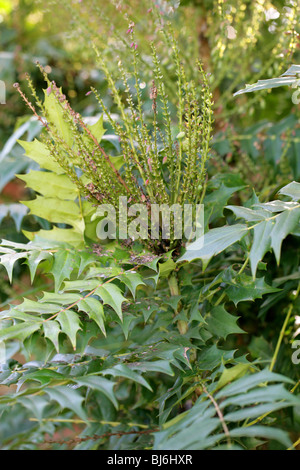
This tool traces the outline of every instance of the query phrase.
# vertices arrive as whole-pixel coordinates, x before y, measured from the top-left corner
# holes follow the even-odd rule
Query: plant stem
[[[213,396],[209,393],[204,384],[202,384],[203,391],[204,391],[213,404],[216,410],[218,416],[220,420],[224,433],[225,434],[227,439],[227,443],[229,447],[231,446],[231,442],[230,435],[228,428],[223,415],[216,401]]]
[[[293,304],[290,304],[286,317],[281,330],[280,333],[276,346],[275,351],[269,368],[271,372],[272,371],[275,365],[279,351],[285,332],[287,325],[293,309]]]
[[[300,437],[297,441],[292,444],[293,445],[286,450],[292,450],[296,448],[300,443]]]

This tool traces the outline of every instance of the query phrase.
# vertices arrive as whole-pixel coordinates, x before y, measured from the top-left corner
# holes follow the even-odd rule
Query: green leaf
[[[99,301],[93,297],[89,296],[91,297],[86,297],[86,298],[79,301],[77,305],[79,311],[83,311],[88,315],[90,319],[94,320],[96,324],[97,324],[104,335],[105,336],[106,336],[106,332],[104,323],[105,317],[104,313],[103,306]]]
[[[18,310],[25,312],[35,313],[42,314],[46,313],[47,314],[52,314],[60,311],[61,306],[54,303],[41,303],[41,301],[33,301],[29,299],[25,299],[22,303],[17,306]],[[60,300],[62,300],[61,297]]]
[[[241,240],[247,233],[248,229],[247,225],[237,224],[232,226],[226,226],[219,228],[212,229],[194,242],[190,244],[185,254],[179,258],[177,262],[186,261],[191,261],[197,259],[201,259],[203,264],[203,269],[205,269],[212,257],[220,253],[236,242]]]
[[[236,192],[244,188],[245,185],[241,186],[231,187],[225,186],[222,181],[220,188],[213,190],[210,194],[206,196],[204,201],[205,211],[210,214],[209,221],[212,222],[217,219],[222,217],[224,209],[230,197]]]
[[[72,182],[68,176],[64,174],[57,174],[52,172],[36,171],[31,171],[24,175],[15,175],[20,179],[26,182],[27,186],[31,188],[38,193],[42,194],[44,196],[54,198],[75,200],[78,196],[78,189]]]
[[[279,194],[282,194],[291,197],[293,200],[298,201],[300,200],[300,183],[293,181],[279,190]]]
[[[40,239],[44,239],[45,241],[50,240],[66,243],[76,248],[84,248],[84,241],[83,232],[79,232],[74,229],[70,229],[64,228],[66,229],[59,228],[54,226],[51,230],[40,230],[37,232],[31,232],[23,230],[23,234],[30,240],[33,241],[37,234]]]
[[[102,377],[94,376],[85,376],[83,377],[76,378],[75,382],[81,386],[85,386],[98,391],[104,394],[112,403],[118,410],[118,403],[114,394],[114,390],[115,383],[108,380]]]
[[[223,387],[228,383],[233,381],[243,376],[249,369],[252,365],[250,363],[248,364],[241,363],[229,368],[225,368],[222,373],[217,385],[216,389],[222,388]]]
[[[104,279],[114,277],[120,275],[123,271],[120,267],[110,266],[104,267],[100,267],[96,266],[98,267],[91,267],[85,275],[85,279],[100,278]],[[90,253],[89,256],[89,261],[94,263],[95,259],[91,258]]]
[[[81,328],[80,324],[80,320],[78,314],[70,309],[69,310],[61,311],[56,318],[56,320],[60,323],[63,334],[64,333],[68,336],[70,340],[74,350],[76,349],[76,337],[77,333]]]
[[[55,293],[59,290],[62,283],[65,279],[69,279],[74,269],[78,267],[78,257],[76,253],[70,250],[64,249],[65,250],[60,250],[56,253],[54,253],[54,259],[53,264],[49,272],[52,273],[55,283]]]
[[[129,288],[130,292],[131,291],[133,298],[135,298],[136,290],[139,285],[145,285],[145,284],[140,274],[138,273],[127,272],[117,277]]]
[[[159,277],[161,278],[168,277],[174,270],[176,266],[176,264],[173,260],[170,253],[169,257],[168,255],[168,260],[164,262],[158,263],[159,269]]]
[[[30,314],[18,311],[16,308],[6,311],[0,312],[0,318],[11,318],[24,321],[25,322],[29,321],[30,322],[36,322],[41,323],[42,320],[40,318]]]
[[[128,367],[133,370],[137,370],[143,373],[148,372],[156,372],[166,374],[172,376],[174,376],[174,372],[171,367],[168,361],[160,360],[157,360],[149,362],[144,362],[132,363],[128,364]]]
[[[43,324],[44,336],[50,340],[53,344],[54,345],[57,352],[59,351],[59,342],[58,337],[59,339],[59,334],[61,331],[60,326],[58,322],[54,320],[44,321]]]
[[[122,303],[126,301],[126,298],[122,294],[120,289],[114,284],[110,283],[106,283],[96,289],[95,294],[97,295],[102,299],[103,303],[108,305],[113,308],[121,320],[121,322],[123,317],[122,312]]]
[[[35,370],[31,372],[24,374],[18,382],[18,390],[23,384],[24,383],[28,381],[36,381],[40,383],[42,387],[43,386],[47,385],[54,380],[58,380],[60,381],[64,379],[63,375],[53,370],[47,369],[44,369],[40,370]]]
[[[247,228],[254,233],[253,241],[249,255],[253,279],[255,279],[258,265],[268,251],[273,249],[278,265],[280,261],[281,246],[284,239],[298,227],[300,216],[300,207],[298,203],[281,201],[277,200],[262,204],[258,203],[253,204],[254,209],[245,208],[243,207],[227,206],[228,209],[234,212],[236,216],[252,222],[257,221],[257,223]],[[292,194],[296,197],[297,189],[293,186],[294,190],[288,190],[285,192]],[[280,214],[271,215],[277,212]],[[283,189],[283,193],[285,193],[284,187]]]
[[[274,252],[278,266],[280,262],[281,250],[281,246],[283,241],[289,234],[295,230],[299,223],[300,215],[300,207],[289,211],[288,210],[283,212],[277,216],[275,224],[271,233],[271,246]]]
[[[63,291],[65,292],[72,291],[78,291],[80,292],[89,291],[89,292],[97,288],[101,284],[99,280],[97,279],[82,279],[84,280],[64,281],[64,287]]]
[[[138,383],[139,384],[145,387],[151,391],[153,390],[143,377],[132,370],[126,365],[124,364],[119,364],[111,368],[103,370],[102,373],[104,375],[111,375],[114,377],[123,377]]]
[[[44,100],[44,105],[46,109],[47,113],[47,118],[57,130],[62,140],[64,140],[70,148],[72,146],[74,138],[72,132],[68,123],[64,116],[64,112],[56,97],[54,93],[47,94],[47,90],[44,90],[45,97]]]
[[[271,246],[271,238],[270,236],[273,229],[274,220],[268,220],[259,223],[253,228],[254,236],[252,245],[249,256],[253,278],[255,279],[256,275],[256,272],[258,264],[262,259],[266,253],[266,252],[270,250]]]
[[[8,253],[10,254],[5,254],[1,256],[0,257],[0,264],[2,264],[5,268],[7,272],[9,279],[10,282],[12,282],[12,278],[13,268],[16,261],[23,258],[27,258],[28,254],[29,253],[11,253],[13,254]]]
[[[223,306],[217,306],[212,309],[207,318],[206,321],[209,332],[218,337],[226,339],[229,334],[238,334],[245,333],[237,324],[238,318],[228,313]]]
[[[43,297],[39,299],[39,302],[44,303],[51,303],[55,304],[56,303],[61,306],[75,303],[81,299],[81,297],[79,294],[71,293],[65,293],[62,295],[59,293],[47,292],[43,292]]]
[[[38,396],[19,397],[18,402],[20,403],[32,413],[35,417],[37,419],[41,422],[43,418],[45,408],[48,406],[49,402],[45,397],[36,395]]]
[[[102,138],[106,131],[106,130],[103,126],[103,113],[96,123],[88,126],[88,128],[92,133],[97,140],[99,142],[100,142]]]
[[[0,341],[4,341],[17,339],[23,342],[27,337],[31,335],[40,328],[42,322],[32,322],[26,321],[28,322],[23,322],[6,328],[0,329]]]
[[[36,271],[40,263],[43,261],[52,259],[52,254],[48,252],[44,251],[34,251],[30,253],[29,254],[27,259],[25,262],[28,266],[30,271],[31,283],[33,283],[36,273]]]
[[[23,141],[19,140],[18,142],[24,149],[27,156],[38,163],[40,167],[54,172],[58,174],[64,173],[64,171],[60,165],[54,160],[45,144],[36,139],[31,142]]]
[[[230,210],[235,214],[237,218],[242,218],[246,220],[247,221],[258,221],[265,220],[265,214],[246,207],[229,205],[225,208]]]
[[[281,383],[280,384],[270,385],[267,387],[268,393],[266,393],[266,386],[257,387],[250,391],[244,394],[240,394],[227,398],[221,403],[220,407],[225,408],[231,405],[238,405],[240,406],[251,405],[254,403],[261,403],[259,404],[268,403],[275,403],[276,401],[280,402],[286,400],[288,407],[292,404],[299,405],[300,401],[299,397],[296,396],[287,391]]]
[[[288,383],[293,383],[292,380],[280,374],[273,373],[267,369],[266,369],[254,374],[248,375],[229,385],[228,385],[216,394],[216,399],[220,398],[232,396],[241,393],[245,393],[249,390],[263,383],[265,387],[268,382],[276,382],[276,381]]]
[[[83,233],[84,231],[84,221],[81,217],[79,207],[74,201],[61,200],[57,198],[48,198],[41,196],[37,196],[36,199],[29,201],[21,201],[31,210],[32,214],[33,214],[43,218],[53,223],[61,223],[68,224],[74,227],[78,232]]]
[[[45,391],[49,396],[51,400],[58,402],[58,403],[62,409],[70,409],[83,420],[86,420],[87,418],[86,414],[82,407],[83,397],[81,397],[79,393],[70,387],[64,386],[57,386],[50,388],[46,388]]]
[[[269,428],[265,426],[260,426],[256,425],[249,427],[244,427],[233,429],[230,433],[231,436],[240,438],[241,437],[261,437],[272,440],[276,440],[287,448],[291,446],[291,440],[286,432],[279,429],[273,428]]]
[[[236,96],[245,93],[261,90],[275,88],[281,86],[289,86],[296,82],[297,78],[296,77],[292,78],[287,76],[282,76],[278,78],[267,79],[263,80],[258,80],[258,82],[252,85],[246,85],[246,88],[238,91],[232,96]]]
[[[233,301],[236,305],[242,301],[253,301],[258,298],[262,298],[262,296],[268,293],[278,292],[281,290],[270,286],[265,283],[264,277],[253,280],[253,278],[243,274],[243,275],[237,277],[232,283],[226,290],[226,293],[229,299]]]

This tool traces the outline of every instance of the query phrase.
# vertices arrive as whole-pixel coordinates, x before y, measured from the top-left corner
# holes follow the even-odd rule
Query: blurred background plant
[[[259,195],[261,202],[273,199],[278,189],[294,180],[299,181],[300,171],[299,157],[300,143],[299,107],[291,101],[291,90],[287,87],[233,97],[234,93],[246,84],[281,75],[292,64],[300,64],[299,4],[297,0],[284,0],[268,2],[261,0],[200,0],[164,1],[130,0],[105,2],[101,0],[48,0],[0,0],[0,79],[6,83],[6,104],[0,105],[0,237],[18,242],[26,242],[23,232],[51,228],[51,224],[43,218],[27,214],[27,208],[17,201],[32,199],[34,195],[15,175],[39,168],[37,164],[26,157],[18,139],[32,141],[41,131],[40,123],[31,115],[13,86],[16,81],[25,91],[27,87],[26,73],[30,74],[34,86],[41,97],[45,82],[35,64],[37,59],[48,74],[63,90],[73,108],[87,118],[98,118],[100,111],[98,103],[90,90],[93,86],[104,99],[104,103],[113,117],[118,112],[104,74],[97,65],[95,47],[108,64],[117,87],[125,101],[124,87],[118,65],[121,58],[125,71],[131,66],[132,54],[127,53],[130,48],[137,46],[141,59],[138,72],[146,111],[152,108],[150,93],[152,83],[153,63],[151,59],[151,41],[155,40],[158,55],[163,58],[160,65],[166,78],[165,87],[170,99],[171,112],[176,115],[176,69],[171,59],[172,45],[166,32],[170,22],[180,48],[185,73],[188,81],[198,80],[194,61],[200,58],[210,76],[210,85],[213,91],[215,128],[211,156],[208,166],[207,206],[211,211],[209,222],[211,226],[221,225],[224,206],[231,201],[242,205],[252,197]],[[239,345],[242,351],[250,351],[253,357],[269,357],[281,327],[281,312],[297,282],[297,274],[299,263],[299,247],[293,238],[288,238],[283,250],[281,267],[271,260],[265,280],[277,278],[277,284],[284,287],[280,293],[271,294],[266,301],[244,302],[238,306],[243,328],[250,334]],[[13,289],[8,282],[5,270],[1,268],[0,309],[13,297],[29,296],[50,281],[40,274],[33,290],[26,269],[18,262],[15,268],[15,281]],[[278,368],[288,370],[291,376],[298,378],[297,368],[290,364],[289,350],[295,319],[291,317],[285,336],[286,348],[278,360]],[[109,136],[105,142],[107,149],[116,149],[117,143],[107,122]],[[135,41],[134,46],[128,29],[129,18],[135,25]],[[235,340],[230,339],[227,346],[236,347]],[[158,116],[158,128],[164,117],[161,112]],[[242,188],[237,195],[232,196],[237,187]],[[179,130],[174,126],[174,137]]]

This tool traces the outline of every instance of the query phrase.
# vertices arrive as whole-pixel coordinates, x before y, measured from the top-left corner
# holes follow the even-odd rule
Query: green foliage
[[[252,362],[243,355],[237,355],[235,349],[223,349],[229,337],[245,335],[231,306],[250,301],[281,290],[267,284],[262,277],[254,279],[244,273],[245,263],[237,272],[230,264],[208,283],[198,278],[198,270],[191,270],[179,260],[179,270],[174,279],[173,264],[165,277],[163,266],[169,261],[148,254],[123,251],[114,243],[100,255],[38,237],[27,245],[3,241],[1,261],[11,278],[14,263],[25,257],[33,279],[39,266],[55,280],[54,292],[45,292],[36,300],[26,300],[1,313],[0,340],[6,344],[8,356],[17,342],[28,362],[22,365],[10,358],[2,367],[1,384],[17,384],[16,392],[0,398],[6,423],[12,421],[16,409],[28,424],[26,436],[19,430],[2,439],[4,447],[26,448],[29,442],[38,445],[49,426],[56,426],[76,422],[87,426],[82,432],[82,443],[75,448],[84,448],[85,436],[104,435],[113,425],[120,434],[130,429],[137,438],[133,448],[141,448],[145,445],[139,429],[150,429],[147,444],[156,449],[167,449],[246,448],[249,437],[278,442],[284,447],[292,446],[287,432],[268,423],[260,424],[264,417],[284,408],[299,406],[299,398],[285,389],[282,383],[293,383],[290,379],[264,370],[258,372],[260,362]],[[280,215],[296,210],[298,203],[278,200],[270,203],[256,203],[253,208],[226,206],[237,216],[251,223],[263,224],[267,218],[274,217],[281,242],[293,228]],[[208,244],[214,254],[209,256],[214,264],[229,245],[220,249],[219,238]],[[299,200],[297,182],[280,189],[280,195]],[[99,439],[100,448],[114,448],[113,438]],[[191,401],[192,408],[178,414],[180,406]],[[208,230],[207,236],[215,231],[223,231],[236,225]],[[132,409],[126,406],[137,396],[139,400]],[[280,243],[273,247],[276,254],[280,254]],[[152,405],[149,411],[144,406],[150,401]],[[196,438],[194,428],[201,429]],[[242,242],[241,236],[232,243]],[[255,240],[246,245],[249,250]],[[249,229],[245,223],[242,230]]]
[[[232,92],[257,70],[257,56],[263,65],[254,80],[270,68],[277,70],[285,65],[277,56],[285,46],[292,55],[295,46],[290,36],[282,34],[296,19],[294,4],[275,24],[279,34],[257,34],[265,25],[265,11],[261,3],[236,1],[226,8],[224,2],[197,2],[187,7],[161,4],[161,13],[156,7],[145,16],[145,2],[124,2],[134,16],[124,37],[124,18],[117,17],[110,50],[98,38],[98,2],[61,3],[62,18],[71,7],[75,35],[80,27],[82,41],[71,41],[70,50],[77,52],[83,46],[89,60],[98,61],[105,87],[99,90],[92,83],[91,90],[103,113],[92,121],[75,111],[61,89],[49,77],[45,66],[37,64],[48,87],[40,93],[31,78],[26,77],[34,104],[27,97],[18,83],[14,86],[35,117],[36,130],[18,128],[4,149],[1,159],[12,158],[11,150],[24,148],[26,165],[16,168],[18,178],[26,183],[33,198],[17,206],[1,206],[0,219],[10,214],[29,242],[2,240],[0,247],[0,265],[14,287],[19,270],[28,273],[33,289],[0,308],[0,443],[2,449],[39,449],[46,444],[52,448],[101,449],[218,449],[293,448],[299,431],[299,370],[291,359],[292,340],[296,337],[300,306],[299,244],[300,194],[298,179],[297,152],[296,115],[270,126],[267,122],[256,123],[243,133],[223,123],[234,112],[238,117],[256,101],[242,102],[233,108]],[[204,235],[185,248],[185,241],[149,242],[115,240],[104,243],[97,238],[98,206],[108,202],[118,209],[118,197],[128,195],[137,203],[204,203]],[[199,10],[207,16],[206,30],[200,22],[199,46],[208,46],[210,53],[202,58],[206,70],[213,70],[210,80],[197,58],[199,45],[186,33],[179,42],[177,31],[192,22]],[[20,221],[27,212],[39,222],[39,228],[26,231]],[[102,5],[103,35],[110,23],[105,16],[115,10],[114,4]],[[161,35],[159,40],[144,34],[148,24]],[[266,132],[263,150],[256,144],[259,132]],[[76,439],[69,441],[62,439],[67,427]],[[212,139],[213,118],[220,132]],[[122,52],[122,61],[116,59],[116,47]],[[286,74],[271,85],[286,81]],[[234,30],[240,40],[232,43]],[[173,28],[167,22],[174,13]],[[213,115],[213,93],[217,103]],[[285,138],[289,146],[281,151]],[[266,49],[258,47],[265,39]],[[295,66],[287,72],[296,73]]]
[[[246,235],[252,234],[253,240],[250,246],[248,257],[250,261],[253,278],[255,279],[258,264],[269,250],[273,249],[278,265],[280,262],[281,246],[284,239],[298,228],[300,217],[300,206],[298,202],[300,199],[300,183],[293,182],[280,189],[279,193],[285,196],[289,196],[294,201],[282,201],[278,200],[267,203],[259,203],[257,202],[250,207],[234,206],[225,206],[225,208],[231,210],[238,219],[243,219],[250,224],[238,224],[219,228],[215,228],[209,231],[190,245],[187,251],[178,261],[198,259],[202,259],[204,269],[212,257],[233,245],[234,243],[242,241]]]
[[[266,89],[275,88],[281,86],[292,86],[294,89],[298,83],[298,76],[300,72],[300,65],[293,65],[278,78],[274,78],[266,80],[259,80],[257,84],[251,85],[246,86],[246,88],[235,93],[235,96],[243,93],[256,91]]]
[[[227,438],[227,448],[232,448],[232,439],[236,442],[233,448],[243,450],[242,438],[253,435],[257,438],[267,438],[278,440],[284,446],[289,447],[291,443],[285,433],[278,429],[254,425],[250,426],[246,424],[242,427],[238,426],[228,430],[227,423],[237,423],[244,419],[255,419],[265,412],[269,412],[283,405],[279,402],[285,397],[287,407],[292,403],[296,404],[299,400],[285,390],[282,384],[265,386],[266,382],[281,382],[287,379],[276,374],[271,374],[265,370],[240,379],[234,380],[232,384],[226,386],[214,396],[204,387],[203,393],[206,394],[206,399],[199,397],[192,409],[180,415],[164,425],[163,430],[155,434],[154,449],[159,450],[167,449],[174,450],[182,449],[199,450],[207,449],[214,447],[221,449],[222,445],[216,446]],[[216,411],[219,418],[215,417]],[[221,401],[219,406],[217,400]]]

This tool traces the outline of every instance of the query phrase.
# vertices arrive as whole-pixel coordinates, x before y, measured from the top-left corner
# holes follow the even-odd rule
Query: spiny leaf
[[[233,95],[236,96],[245,93],[261,90],[275,88],[281,86],[291,85],[296,82],[297,78],[295,77],[291,77],[283,75],[281,77],[277,78],[268,79],[262,80],[258,80],[258,82],[252,85],[246,85],[246,88],[238,91]]]
[[[64,386],[58,386],[44,389],[48,396],[49,394],[50,399],[55,401],[59,404],[62,409],[69,409],[71,410],[82,419],[86,421],[87,417],[86,414],[82,407],[83,398],[78,392],[74,390],[70,387]]]
[[[40,239],[49,240],[66,243],[71,246],[75,248],[84,248],[84,240],[83,233],[76,231],[78,230],[67,228],[63,229],[54,226],[51,230],[40,230],[37,232],[31,232],[23,230],[23,234],[30,240],[33,241],[36,235],[38,235]]]
[[[18,402],[22,404],[30,412],[41,422],[44,415],[44,411],[47,406],[48,406],[49,402],[44,396],[35,396],[19,397]]]
[[[88,315],[90,319],[94,320],[99,327],[103,334],[106,336],[106,332],[104,323],[105,317],[104,313],[103,306],[96,298],[90,296],[86,298],[79,301],[77,305],[79,311],[83,311]]]
[[[102,374],[107,375],[111,375],[114,377],[123,377],[138,383],[139,384],[147,388],[152,391],[152,389],[145,379],[143,377],[132,370],[126,365],[124,364],[119,364],[109,369],[102,370]]]
[[[41,318],[30,314],[19,311],[16,307],[12,309],[7,311],[0,312],[0,318],[11,318],[24,321],[25,322],[29,321],[30,322],[36,322],[41,323]]]
[[[71,130],[69,125],[64,116],[64,112],[57,99],[54,93],[47,94],[47,90],[44,90],[45,97],[44,100],[44,105],[47,111],[47,117],[51,123],[55,126],[62,140],[63,140],[68,144],[66,145],[72,146],[74,138]]]
[[[32,283],[35,277],[37,268],[42,261],[49,260],[52,258],[52,254],[48,252],[44,251],[34,251],[30,253],[29,254],[27,260],[24,262],[28,265],[30,272],[31,283]]]
[[[280,262],[281,247],[283,240],[291,233],[295,230],[299,223],[300,217],[300,207],[291,211],[285,211],[278,215],[276,219],[275,225],[271,233],[271,246],[274,252],[278,266]]]
[[[43,297],[39,299],[39,302],[44,303],[56,303],[61,306],[75,303],[81,299],[81,296],[77,294],[73,293],[64,293],[64,296],[59,293],[47,292],[43,292]]]
[[[73,270],[78,266],[79,258],[76,253],[69,250],[60,250],[54,254],[54,259],[53,264],[49,272],[52,273],[55,283],[55,292],[58,291],[62,283],[65,279],[69,279],[71,275]]]
[[[50,383],[54,380],[58,380],[60,381],[64,379],[63,375],[53,370],[47,369],[44,369],[40,370],[35,370],[31,372],[24,374],[18,382],[18,392],[24,382],[31,381],[35,381],[39,382],[42,386],[48,385]]]
[[[254,425],[256,426],[236,428],[231,431],[230,434],[233,437],[261,437],[272,440],[276,440],[280,443],[287,448],[291,446],[291,441],[288,435],[285,431],[279,429],[267,427],[268,426],[264,426]]]
[[[29,299],[25,299],[22,303],[18,305],[18,310],[25,312],[35,313],[42,314],[52,314],[58,312],[61,308],[61,306],[56,304],[57,303],[41,303],[41,301],[34,301]]]
[[[221,408],[224,408],[230,405],[238,405],[242,406],[247,405],[251,405],[256,402],[257,403],[269,403],[277,401],[281,401],[286,400],[290,406],[293,402],[295,405],[299,405],[300,401],[299,397],[292,394],[285,389],[283,384],[278,384],[268,386],[268,393],[265,393],[265,387],[259,387],[247,392],[248,393],[240,394],[226,398],[220,405]],[[251,367],[251,363],[247,365]]]
[[[300,200],[300,183],[298,182],[293,181],[279,190],[279,194],[282,194],[291,197],[293,200],[298,201]]]
[[[240,276],[229,284],[232,284],[226,289],[226,293],[230,299],[237,305],[240,301],[253,301],[258,298],[262,298],[262,296],[268,293],[278,292],[281,290],[270,286],[265,283],[264,277],[254,279],[244,274]]]
[[[197,259],[201,259],[203,264],[203,269],[206,268],[211,258],[224,250],[236,242],[241,240],[246,234],[248,230],[247,225],[238,224],[231,226],[226,226],[219,228],[212,229],[194,242],[190,244],[184,255],[178,259],[178,263],[185,260],[190,261]]]
[[[61,311],[56,318],[56,320],[60,323],[63,334],[64,333],[68,336],[70,340],[74,350],[76,349],[76,337],[77,333],[81,328],[80,324],[80,320],[78,314],[70,309],[65,311]]]
[[[44,336],[50,340],[53,344],[54,345],[57,352],[59,351],[59,340],[58,340],[61,330],[60,326],[58,322],[54,320],[44,321],[43,324]]]
[[[78,196],[78,189],[72,182],[68,176],[64,174],[57,175],[56,173],[51,172],[35,171],[31,170],[30,172],[24,175],[15,175],[20,179],[26,182],[27,186],[44,196],[49,197],[58,198],[63,200],[66,199],[75,200]]]
[[[88,124],[88,128],[97,140],[99,142],[100,142],[102,138],[106,131],[106,130],[103,126],[103,113],[101,116],[95,124],[89,125]],[[124,161],[124,158],[123,159]]]
[[[81,292],[86,291],[91,291],[98,287],[101,283],[100,283],[99,279],[90,279],[88,280],[84,279],[82,280],[66,281],[65,279],[64,284],[63,292],[73,291],[77,291]]]
[[[132,295],[134,299],[135,297],[136,290],[139,285],[145,285],[141,275],[138,273],[127,272],[117,277],[131,290]]]
[[[23,258],[27,258],[28,254],[29,253],[14,253],[10,254],[5,254],[1,256],[0,257],[0,264],[2,264],[5,268],[7,272],[9,279],[10,282],[12,282],[12,278],[13,268],[16,261]]]
[[[260,212],[247,207],[229,205],[224,208],[231,210],[234,214],[235,214],[237,218],[242,218],[247,221],[256,221],[265,220],[266,214],[264,211]]]
[[[225,338],[230,334],[246,333],[237,325],[238,318],[228,313],[223,306],[219,305],[221,306],[214,307],[211,311],[209,315],[206,320],[208,330],[213,334],[218,337]]]
[[[41,167],[41,168],[52,171],[58,174],[64,173],[64,171],[60,165],[54,160],[49,151],[46,145],[36,139],[31,142],[23,141],[19,140],[18,142],[24,149],[27,156],[38,163]]]
[[[31,335],[40,328],[42,322],[38,323],[39,322],[32,322],[26,321],[28,322],[23,322],[6,328],[0,329],[0,341],[7,341],[13,339],[17,339],[21,341],[24,341],[27,337]]]
[[[154,360],[156,361],[146,362],[128,363],[128,367],[133,370],[137,370],[144,373],[147,372],[157,372],[165,374],[172,376],[174,376],[174,372],[171,367],[168,361],[160,360]]]
[[[231,187],[226,186],[222,182],[220,187],[205,197],[205,210],[210,214],[209,221],[211,222],[223,216],[224,207],[225,207],[230,197],[236,192],[244,188],[245,185],[241,186]]]
[[[87,376],[76,378],[75,382],[79,385],[88,387],[94,390],[98,390],[102,393],[112,402],[116,409],[118,409],[118,403],[115,396],[114,391],[114,387],[115,383],[108,380],[102,377],[97,376],[93,376],[89,375],[91,376]]]
[[[253,228],[254,236],[252,245],[249,256],[253,278],[255,279],[258,264],[263,258],[267,251],[269,251],[271,247],[271,240],[270,236],[273,229],[274,224],[274,220],[268,220],[259,223]]]
[[[73,201],[67,200],[63,200],[56,198],[49,198],[41,196],[37,196],[36,199],[29,201],[22,201],[31,211],[33,214],[43,218],[51,222],[56,223],[61,223],[68,224],[74,227],[78,232],[83,233],[84,229],[84,221],[81,217],[79,206]]]
[[[97,295],[102,299],[103,303],[108,305],[113,308],[122,321],[122,303],[126,301],[126,298],[122,295],[121,291],[115,284],[111,283],[106,283],[96,289],[95,294]]]

